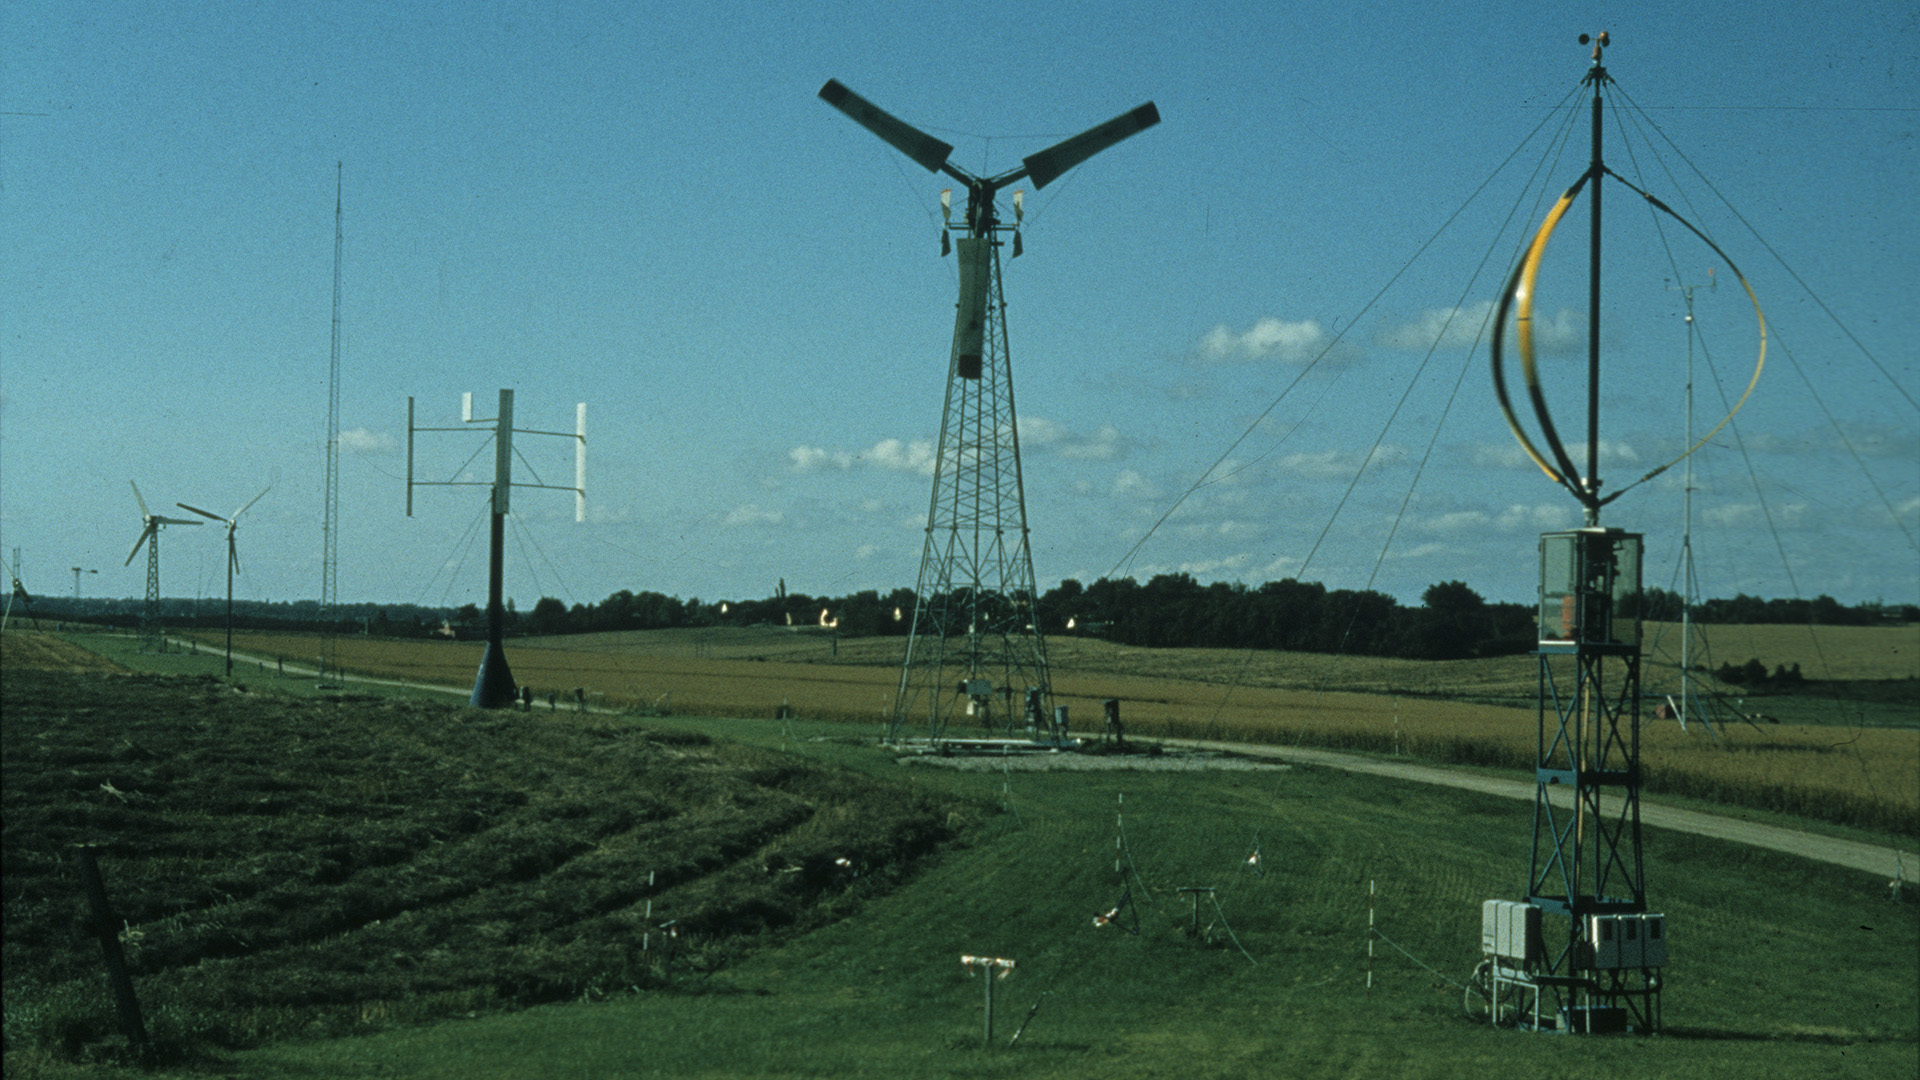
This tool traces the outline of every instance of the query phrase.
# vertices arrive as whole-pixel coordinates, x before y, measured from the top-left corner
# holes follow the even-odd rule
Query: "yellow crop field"
[[[1081,730],[1098,725],[1104,699],[1118,698],[1129,734],[1312,745],[1524,770],[1532,767],[1537,737],[1536,662],[1528,656],[1441,663],[1225,650],[1128,649],[1093,640],[1050,641],[1056,698]],[[819,634],[759,628],[646,632],[514,640],[507,646],[513,673],[544,705],[549,691],[570,703],[577,687],[593,704],[649,712],[771,718],[782,705],[803,717],[882,725],[891,712],[904,644],[900,639],[832,640]],[[1780,724],[1722,726],[1718,733],[1651,720],[1642,729],[1642,759],[1649,792],[1677,793],[1907,833],[1920,832],[1920,729],[1863,726]],[[452,686],[470,685],[483,650],[478,643],[340,638],[339,663],[350,672]],[[1865,678],[1888,678],[1909,656],[1910,628],[1838,628],[1852,630],[1826,651]],[[306,664],[318,653],[313,636],[244,634],[235,649]],[[1793,658],[1793,628],[1753,628],[1747,640]]]
[[[33,670],[106,673],[124,670],[116,664],[51,634],[33,630],[7,629],[0,637],[0,672]]]

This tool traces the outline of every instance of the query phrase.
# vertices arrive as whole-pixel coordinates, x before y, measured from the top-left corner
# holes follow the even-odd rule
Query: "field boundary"
[[[1834,837],[1712,813],[1661,805],[1641,798],[1641,824],[1757,847],[1886,877],[1891,881],[1913,882],[1920,877],[1920,852]],[[1509,799],[1530,800],[1536,797],[1536,787],[1528,781],[1503,779],[1439,765],[1382,761],[1335,751],[1257,743],[1155,736],[1150,740],[1170,745],[1217,750],[1489,794]],[[345,673],[341,681],[461,695],[469,694],[470,688]],[[268,658],[235,652],[235,662],[266,663]],[[289,664],[286,669],[294,674],[318,676],[317,669]],[[1618,797],[1605,797],[1602,804],[1605,812],[1618,813]],[[1557,805],[1571,805],[1571,792],[1552,792]],[[622,710],[588,705],[587,711],[613,715]]]

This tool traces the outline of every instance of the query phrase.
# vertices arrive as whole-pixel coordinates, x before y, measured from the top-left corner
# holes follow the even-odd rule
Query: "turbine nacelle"
[[[150,513],[135,483],[129,481],[140,509],[143,522],[143,529],[122,566],[129,565],[144,544],[155,538],[162,527],[166,525],[200,525],[198,520],[161,517]]]

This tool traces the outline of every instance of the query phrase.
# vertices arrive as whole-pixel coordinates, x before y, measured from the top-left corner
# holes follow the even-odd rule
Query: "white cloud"
[[[798,472],[809,472],[827,468],[837,468],[844,470],[852,466],[854,459],[852,454],[844,451],[831,451],[816,447],[798,446],[790,450],[788,456],[794,470]]]
[[[1219,361],[1254,360],[1272,359],[1292,363],[1306,362],[1319,356],[1331,340],[1324,328],[1314,319],[1292,322],[1266,316],[1241,333],[1233,331],[1224,324],[1218,325],[1201,339],[1199,351],[1202,358]]]
[[[789,450],[787,456],[792,472],[806,473],[833,470],[846,471],[862,465],[893,471],[902,471],[932,476],[934,460],[933,446],[930,441],[907,442],[892,438],[882,440],[865,451],[832,450],[818,447],[798,446]]]
[[[1511,504],[1494,513],[1478,510],[1462,510],[1438,514],[1420,523],[1420,527],[1427,532],[1458,535],[1480,532],[1545,531],[1572,526],[1573,511],[1568,507],[1556,504]]]
[[[357,428],[340,432],[339,444],[348,449],[364,452],[385,452],[397,449],[397,442],[393,436],[382,433],[377,433],[365,428]]]
[[[1512,468],[1532,467],[1533,463],[1516,440],[1491,444],[1479,443],[1469,448],[1469,459],[1476,468]],[[1635,446],[1622,441],[1601,439],[1599,446],[1601,466],[1618,465],[1632,466],[1641,462],[1642,458]],[[1562,431],[1562,439],[1575,463],[1584,467],[1586,452],[1584,437]],[[1535,432],[1528,432],[1538,450],[1551,462],[1550,455]]]
[[[749,503],[737,507],[725,516],[724,524],[734,527],[758,527],[780,525],[784,520],[784,515],[781,511],[764,509],[755,504]]]
[[[1493,308],[1493,302],[1485,300],[1459,308],[1429,308],[1415,321],[1383,331],[1376,339],[1376,344],[1386,347],[1416,350],[1432,348],[1469,348],[1480,338]]]
[[[1540,351],[1556,355],[1564,355],[1583,351],[1587,338],[1585,316],[1577,316],[1572,309],[1562,307],[1550,317],[1542,318],[1537,312],[1533,320],[1534,338],[1537,347]]]
[[[928,476],[933,475],[935,459],[934,447],[931,441],[919,440],[907,442],[897,439],[885,439],[878,443],[861,457],[878,467],[896,471],[903,471]]]
[[[1022,449],[1048,449],[1074,460],[1111,460],[1121,457],[1130,446],[1130,440],[1125,439],[1114,424],[1104,424],[1091,435],[1080,433],[1054,421],[1040,417],[1021,417],[1018,423]]]
[[[1363,463],[1369,469],[1379,469],[1391,460],[1405,457],[1405,452],[1400,448],[1382,444],[1366,456],[1357,451],[1331,450],[1290,454],[1279,459],[1282,467],[1299,476],[1316,479],[1342,478],[1351,476]]]
[[[1131,469],[1122,469],[1115,476],[1109,492],[1113,495],[1137,499],[1152,499],[1160,497],[1156,486],[1139,473]]]

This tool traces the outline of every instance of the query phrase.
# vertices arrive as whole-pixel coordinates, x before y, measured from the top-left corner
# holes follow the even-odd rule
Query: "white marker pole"
[[[1375,926],[1375,884],[1371,878],[1369,882],[1366,987],[1366,996],[1370,1001],[1373,978],[1373,970]]]

